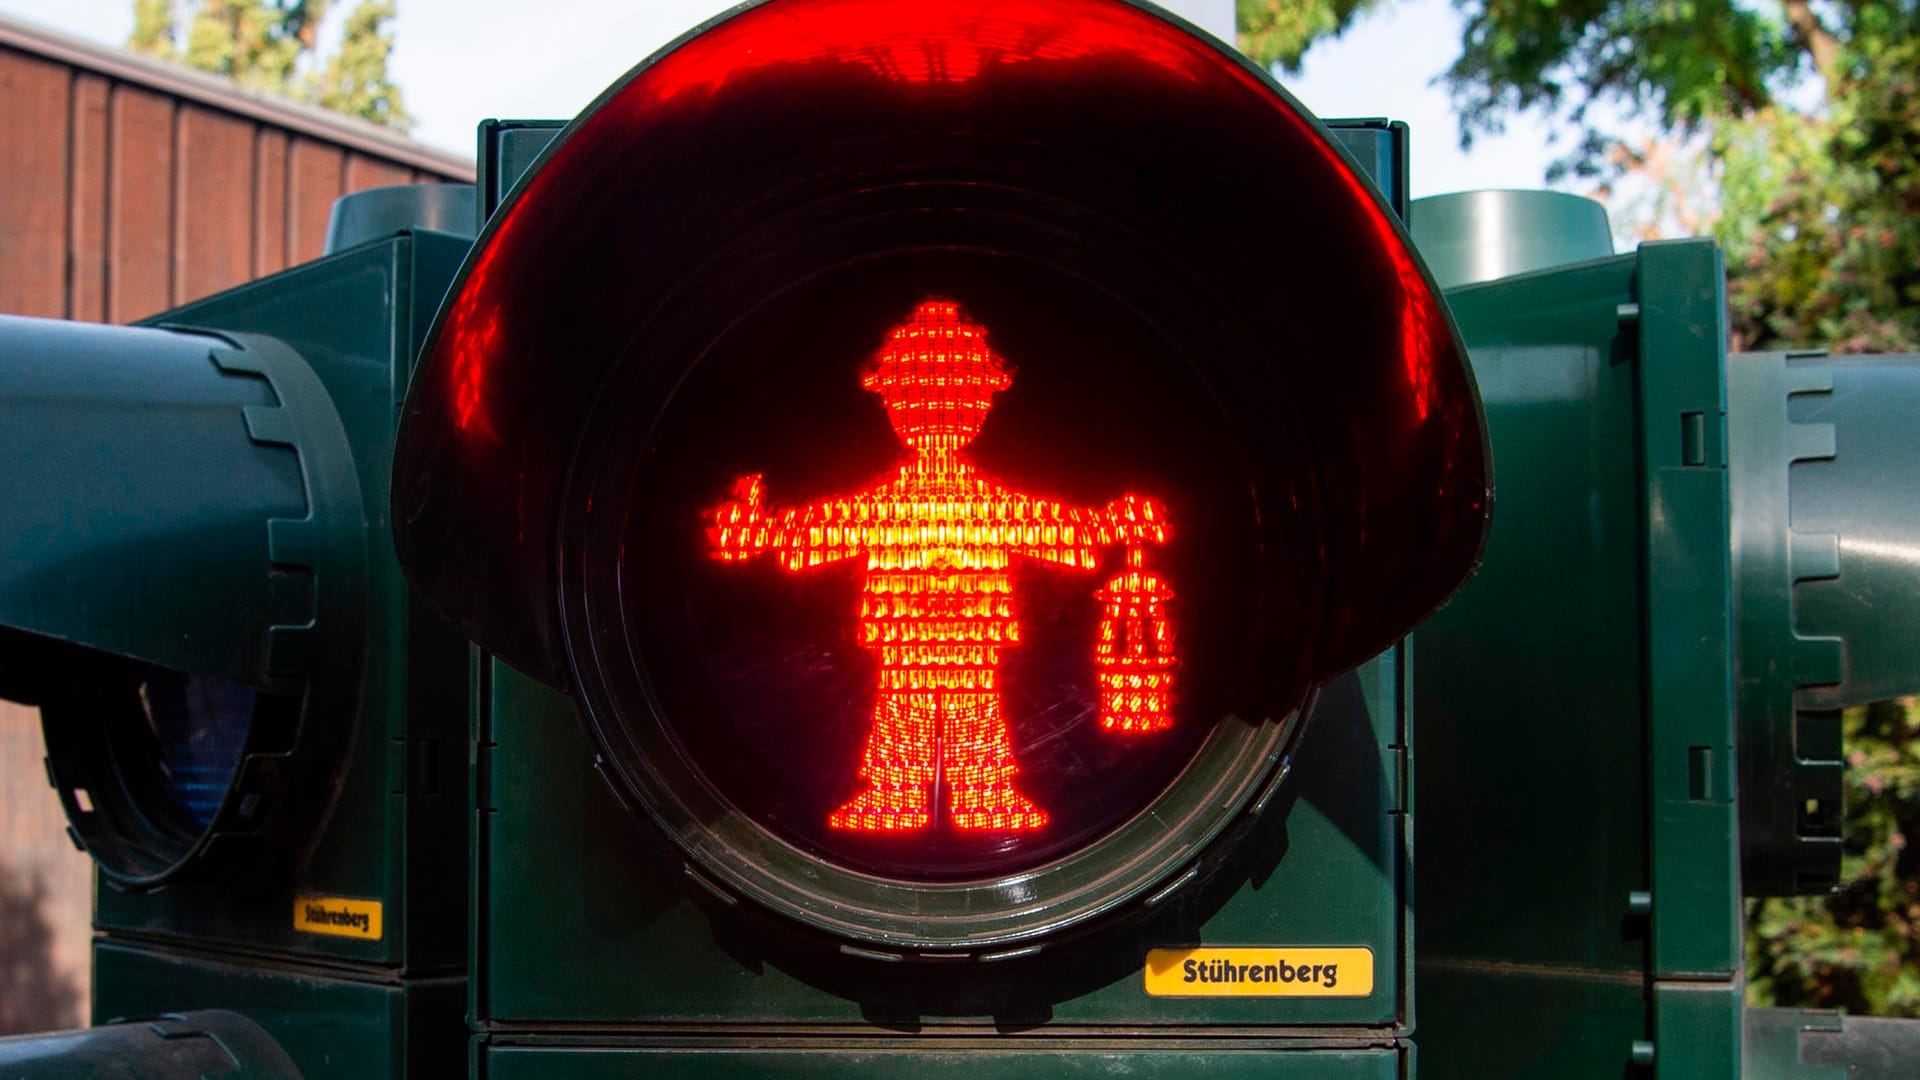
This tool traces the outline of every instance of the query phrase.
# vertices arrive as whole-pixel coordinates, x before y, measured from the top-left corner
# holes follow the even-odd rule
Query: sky
[[[720,0],[398,0],[392,72],[417,123],[413,136],[427,144],[471,156],[476,123],[485,118],[571,118],[634,64],[732,3]],[[1307,56],[1304,72],[1281,81],[1307,107],[1324,118],[1383,117],[1407,121],[1412,130],[1411,186],[1414,197],[1475,188],[1540,187],[1547,163],[1558,154],[1545,124],[1524,116],[1502,136],[1477,138],[1471,155],[1460,151],[1456,124],[1445,90],[1432,84],[1459,48],[1460,15],[1447,0],[1401,0],[1360,19],[1340,40],[1319,44]],[[131,27],[132,0],[0,0],[0,13],[109,45],[123,45]],[[1205,22],[1226,17],[1228,0],[1177,0],[1172,5]],[[328,27],[334,33],[353,0],[338,0]]]

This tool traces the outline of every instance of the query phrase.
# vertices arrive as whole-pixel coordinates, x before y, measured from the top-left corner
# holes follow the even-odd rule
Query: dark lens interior
[[[215,678],[178,672],[33,635],[0,632],[0,691],[40,708],[50,775],[61,794],[77,838],[117,887],[147,889],[177,876],[218,870],[195,857],[211,839],[224,808],[234,813],[228,835],[266,836],[264,810],[284,791],[280,778],[255,775],[251,789],[234,801],[228,797],[242,781],[249,755],[292,760],[305,701],[301,695],[264,691]]]
[[[255,707],[255,692],[249,688],[209,677],[184,675],[155,669],[139,688],[143,714],[154,738],[154,764],[164,796],[191,822],[202,829],[210,824],[226,795],[243,753]]]

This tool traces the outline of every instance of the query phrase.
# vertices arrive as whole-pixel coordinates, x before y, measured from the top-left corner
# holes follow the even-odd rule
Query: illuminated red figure
[[[1127,567],[1097,592],[1106,610],[1093,652],[1100,679],[1103,727],[1124,732],[1158,731],[1171,725],[1172,635],[1161,606],[1172,594],[1160,578],[1143,569],[1142,545],[1168,541],[1167,523],[1159,503],[1129,494],[1097,509],[1072,507],[1002,487],[960,458],[991,408],[991,396],[1011,385],[1007,366],[987,344],[985,331],[948,300],[929,299],[892,331],[861,382],[882,398],[896,433],[914,453],[895,476],[869,490],[784,509],[766,509],[760,473],[736,479],[733,500],[716,510],[709,536],[717,558],[738,561],[771,552],[789,572],[852,558],[865,559],[859,626],[860,641],[879,659],[879,688],[860,773],[868,787],[829,817],[833,829],[891,831],[925,828],[932,819],[934,793],[943,790],[954,828],[999,831],[1041,829],[1048,813],[1015,788],[1016,766],[997,682],[1001,651],[1019,642],[1009,565],[1015,554],[1078,571],[1094,571],[1104,551],[1125,546]]]

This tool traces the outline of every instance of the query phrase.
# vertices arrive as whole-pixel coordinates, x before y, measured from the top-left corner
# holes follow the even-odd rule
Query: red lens
[[[396,546],[411,577],[479,643],[522,669],[575,692],[608,780],[726,885],[813,920],[835,906],[911,938],[872,890],[977,878],[1033,882],[1068,907],[1103,880],[1137,892],[1237,815],[1310,687],[1388,646],[1459,585],[1484,539],[1488,468],[1476,397],[1445,311],[1389,212],[1322,130],[1237,56],[1120,0],[994,3],[777,0],[741,11],[643,65],[578,120],[489,225],[414,378],[394,474]],[[1137,854],[1155,808],[1182,807],[1149,858],[1097,847],[1117,831]],[[1240,724],[1263,733],[1258,761],[1205,756],[1243,742]]]
[[[729,332],[679,386],[647,445],[629,454],[643,464],[630,495],[624,581],[643,602],[625,612],[645,681],[682,750],[727,802],[793,844],[853,869],[934,881],[1015,872],[1089,842],[1139,811],[1178,774],[1225,707],[1226,685],[1249,635],[1256,532],[1250,483],[1210,391],[1190,362],[1137,316],[1044,270],[993,257],[917,254],[847,268],[789,292]],[[917,279],[938,283],[942,298],[914,295]]]

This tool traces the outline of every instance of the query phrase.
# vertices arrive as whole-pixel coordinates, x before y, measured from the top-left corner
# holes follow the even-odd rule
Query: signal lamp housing
[[[327,812],[352,727],[347,721],[361,687],[368,569],[365,515],[346,431],[320,377],[300,352],[273,337],[186,328],[135,328],[0,317],[0,337],[20,360],[0,373],[0,459],[7,482],[0,512],[0,696],[40,708],[49,776],[67,813],[70,833],[116,890],[138,892],[220,878],[256,854],[300,849]]]
[[[392,482],[396,549],[415,584],[482,647],[577,697],[609,783],[674,838],[700,876],[828,932],[895,949],[964,951],[1011,946],[1127,906],[1170,879],[1276,780],[1310,688],[1387,647],[1455,589],[1476,563],[1488,521],[1489,465],[1478,400],[1448,313],[1397,221],[1315,121],[1245,60],[1146,9],[1113,0],[988,4],[778,0],[736,12],[642,64],[571,124],[488,223],[433,332],[410,391]]]

